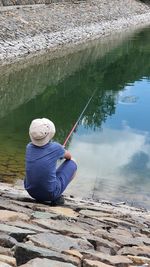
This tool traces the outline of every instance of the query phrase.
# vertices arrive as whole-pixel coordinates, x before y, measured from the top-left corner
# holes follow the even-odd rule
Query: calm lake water
[[[25,146],[29,142],[28,129],[31,120],[38,117],[47,117],[54,121],[57,129],[55,140],[62,144],[94,91],[95,93],[78,126],[66,145],[78,162],[78,175],[66,191],[70,194],[82,197],[90,197],[101,200],[108,200],[116,202],[125,201],[133,205],[150,208],[150,84],[150,27],[140,31],[129,35],[112,37],[104,41],[97,41],[69,55],[65,55],[58,59],[51,59],[44,57],[40,60],[35,60],[29,65],[24,64],[0,69],[0,181],[13,182],[24,176],[24,164]]]

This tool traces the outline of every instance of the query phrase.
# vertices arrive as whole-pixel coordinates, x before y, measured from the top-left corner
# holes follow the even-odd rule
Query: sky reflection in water
[[[116,201],[128,201],[134,204],[141,205],[145,202],[149,208],[148,200],[150,197],[150,125],[149,121],[150,107],[150,84],[147,78],[143,78],[143,80],[137,81],[133,84],[125,86],[124,90],[118,93],[116,97],[116,109],[115,114],[108,118],[101,128],[95,132],[84,129],[84,119],[72,141],[70,147],[73,154],[78,160],[80,175],[69,190],[69,193],[74,192],[79,196],[82,195],[86,197],[88,195],[98,199],[108,199]],[[94,192],[90,190],[94,188]]]

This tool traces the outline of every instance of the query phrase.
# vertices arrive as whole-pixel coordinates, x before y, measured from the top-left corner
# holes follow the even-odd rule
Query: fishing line
[[[65,140],[63,144],[63,146],[67,146],[66,145],[70,137],[74,131],[78,124],[82,116],[90,103],[94,96],[97,89],[95,89],[92,95],[89,99],[87,103],[84,108],[79,117],[72,128]]]

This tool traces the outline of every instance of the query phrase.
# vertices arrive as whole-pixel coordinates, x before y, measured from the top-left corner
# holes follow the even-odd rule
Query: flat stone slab
[[[24,207],[22,207],[19,203],[18,201],[18,204],[13,204],[12,200],[8,199],[4,199],[1,195],[0,197],[0,209],[12,211],[23,213],[27,215],[30,215],[32,211],[31,209]]]
[[[36,258],[32,260],[31,260],[25,264],[19,266],[22,267],[73,267],[76,266],[70,263],[66,263],[53,260],[46,259]]]
[[[30,217],[27,215],[23,213],[19,212],[12,211],[8,210],[4,210],[0,209],[0,220],[1,222],[14,221],[18,219],[25,220],[25,221],[29,220]]]
[[[40,211],[36,211],[31,214],[31,219],[44,219],[57,218],[58,215],[52,212],[46,212],[48,211],[44,212]]]
[[[85,252],[85,251],[81,253],[83,254],[85,258],[92,260],[96,260],[110,265],[122,267],[128,267],[129,264],[132,264],[132,260],[131,260],[124,256],[117,255],[113,256],[99,252],[89,252],[87,251]]]
[[[89,260],[85,259],[83,262],[83,267],[111,267],[114,265],[110,265],[100,262],[101,261],[97,261]]]
[[[79,213],[79,214],[89,217],[108,217],[112,215],[111,213],[108,213],[100,211],[95,210],[83,209],[84,210],[80,210]]]
[[[13,256],[13,253],[10,248],[8,248],[0,246],[0,256],[1,254],[4,255],[9,256]]]
[[[135,227],[137,226],[133,223],[127,222],[129,221],[121,220],[116,218],[108,217],[94,217],[97,218],[98,221],[103,222],[109,223],[109,224],[113,226],[114,225],[118,226],[117,225],[123,226],[129,229],[133,228],[131,227]]]
[[[64,220],[59,220],[61,221],[57,220],[48,219],[42,220],[43,219],[39,220],[41,219],[37,220],[33,220],[33,222],[38,224],[39,226],[48,228],[49,229],[54,230],[61,233],[62,234],[70,235],[71,234],[84,234],[88,233],[88,231],[83,229],[74,223],[69,222]]]
[[[83,256],[79,251],[74,249],[69,249],[71,250],[66,250],[62,252],[67,255],[71,255],[76,257],[80,259],[80,261],[83,257]]]
[[[79,264],[79,259],[76,257],[71,256],[62,254],[63,253],[56,252],[46,248],[37,247],[33,245],[18,243],[15,247],[15,251],[14,255],[17,261],[18,266],[19,265],[24,264],[30,260],[34,258],[40,257],[41,258],[45,258],[58,261],[70,263],[76,265],[74,266],[78,266]]]
[[[10,256],[4,255],[1,254],[0,257],[0,262],[6,263],[12,265],[10,266],[16,267],[16,259],[15,258]]]
[[[73,209],[66,207],[52,207],[50,208],[49,209],[49,210],[61,215],[65,216],[66,217],[73,218],[77,218],[79,215],[79,213],[74,211]]]
[[[113,236],[113,234],[117,236],[127,237],[132,238],[133,236],[133,232],[132,232],[129,230],[122,227],[118,227],[116,228],[112,228],[111,227],[110,232]]]
[[[113,242],[119,245],[120,246],[141,246],[145,244],[148,245],[150,243],[150,239],[144,236],[136,237],[131,236],[133,235],[122,234],[118,234],[120,233],[119,230],[117,235],[117,230],[116,233],[107,232],[104,237],[105,238],[111,242]]]
[[[47,208],[43,207],[40,207],[37,209],[41,210],[41,211],[46,209],[47,212],[57,214],[57,215],[61,215],[68,218],[77,218],[79,215],[80,214],[76,212],[72,209],[67,207],[45,207]]]
[[[17,240],[16,239],[12,237],[7,234],[3,233],[1,233],[0,236],[0,242],[1,246],[9,248],[12,248],[16,243],[17,245]]]
[[[0,262],[0,267],[12,267],[12,265],[5,263],[1,261]]]
[[[18,240],[16,241],[22,241],[24,237],[25,237],[30,234],[36,234],[36,232],[34,231],[32,231],[24,229],[17,227],[4,224],[0,224],[0,232],[9,234],[11,236],[15,238],[16,239]]]
[[[122,248],[118,251],[119,256],[120,255],[130,255],[137,256],[141,256],[145,257],[150,258],[150,247],[146,246],[134,246],[130,247],[126,246]]]
[[[150,258],[137,256],[128,255],[128,258],[131,259],[134,264],[139,264],[137,265],[142,264],[148,264],[148,267],[149,267],[150,263]]]
[[[142,230],[141,228],[141,233],[146,234],[148,238],[149,237],[150,239],[150,228],[143,228]]]
[[[29,236],[28,239],[33,242],[33,244],[38,246],[48,248],[55,251],[59,251],[60,252],[64,250],[75,249],[80,250],[87,249],[93,249],[93,247],[91,243],[85,240],[78,238],[74,238],[68,237],[64,235],[49,233],[40,233],[42,234],[32,235],[34,236]]]
[[[107,253],[111,255],[115,255],[120,248],[120,246],[114,242],[111,242],[105,238],[105,235],[104,238],[103,238],[96,236],[92,235],[88,234],[90,235],[85,235],[85,237],[91,244],[95,244],[96,250],[96,251],[103,252]]]
[[[25,229],[36,232],[36,233],[41,232],[47,232],[48,230],[49,229],[45,229],[39,226],[29,223],[22,221],[17,221],[13,222],[9,222],[9,225]]]

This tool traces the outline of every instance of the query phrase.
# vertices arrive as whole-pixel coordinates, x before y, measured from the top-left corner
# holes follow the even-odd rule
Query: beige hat
[[[39,118],[32,121],[30,126],[29,129],[29,133],[32,143],[37,146],[42,146],[46,144],[52,139],[56,132],[54,123],[48,119],[44,118],[41,119]]]

